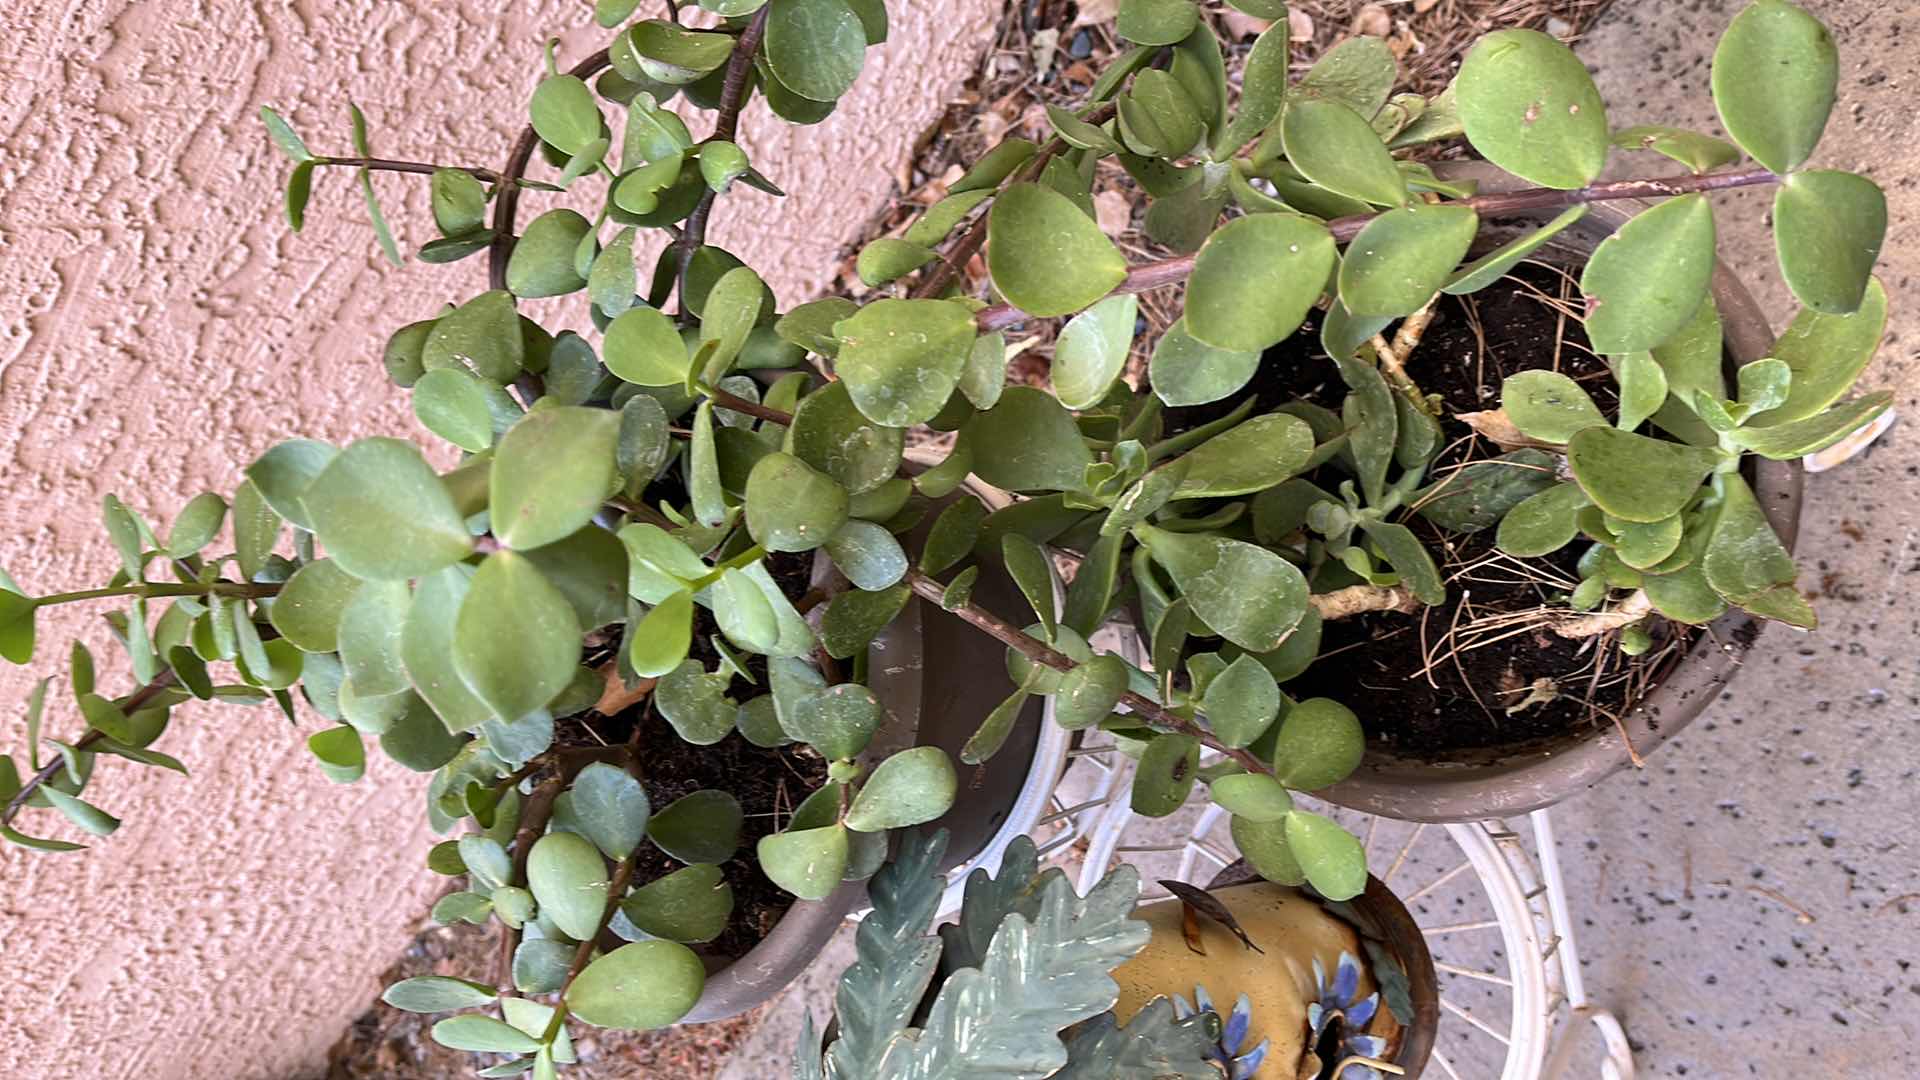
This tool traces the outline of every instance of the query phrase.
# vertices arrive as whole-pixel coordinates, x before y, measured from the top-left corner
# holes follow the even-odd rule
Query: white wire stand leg
[[[1598,1030],[1605,1051],[1598,1073],[1601,1080],[1634,1080],[1631,1052],[1617,1019],[1590,1001],[1582,979],[1550,819],[1543,810],[1529,817],[1532,844],[1504,821],[1438,826],[1389,820],[1316,803],[1311,808],[1333,817],[1364,840],[1373,872],[1399,894],[1428,938],[1441,982],[1441,1022],[1427,1076],[1458,1080],[1558,1080],[1591,1041],[1576,1038],[1589,1022]],[[1066,786],[1075,829],[1088,843],[1080,884],[1083,891],[1113,866],[1125,861],[1140,867],[1146,902],[1170,895],[1158,882],[1167,879],[1202,884],[1235,858],[1224,811],[1198,798],[1168,818],[1146,819],[1133,814],[1127,802],[1133,763],[1104,742],[1091,740],[1078,750]]]

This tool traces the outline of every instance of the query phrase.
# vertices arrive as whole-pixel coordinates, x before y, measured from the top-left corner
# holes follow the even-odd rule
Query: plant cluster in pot
[[[888,829],[979,813],[956,803],[984,767],[1025,773],[1040,698],[1064,729],[1109,728],[1140,758],[1130,799],[1142,815],[1170,814],[1204,783],[1249,865],[1268,881],[1347,901],[1368,885],[1361,844],[1290,797],[1348,779],[1394,710],[1350,707],[1321,640],[1348,619],[1420,621],[1452,594],[1442,568],[1469,542],[1564,577],[1531,618],[1643,665],[1728,609],[1810,625],[1791,559],[1755,494],[1746,462],[1789,460],[1842,438],[1885,408],[1886,394],[1842,402],[1879,336],[1886,298],[1870,274],[1885,225],[1881,193],[1861,176],[1804,168],[1834,97],[1836,59],[1820,23],[1782,0],[1760,0],[1732,21],[1715,62],[1714,97],[1735,144],[1664,128],[1613,132],[1587,72],[1561,42],[1526,30],[1489,34],[1441,96],[1394,94],[1391,52],[1368,38],[1342,44],[1293,81],[1282,5],[1233,0],[1244,13],[1277,20],[1245,54],[1237,102],[1210,22],[1190,0],[1123,0],[1117,30],[1131,45],[1040,143],[1008,138],[907,229],[860,252],[870,297],[781,304],[752,269],[705,238],[720,199],[776,195],[775,168],[733,142],[740,110],[757,97],[794,124],[824,119],[887,31],[880,0],[711,0],[636,19],[637,3],[602,0],[609,50],[540,80],[506,169],[442,168],[375,158],[356,110],[352,157],[318,157],[277,113],[265,119],[294,164],[287,213],[298,229],[316,175],[353,169],[383,249],[399,258],[372,184],[383,170],[430,175],[434,262],[487,254],[492,287],[394,333],[383,359],[425,427],[463,451],[449,472],[400,439],[274,446],[233,494],[195,497],[162,535],[111,496],[105,524],[122,560],[104,587],[40,595],[0,578],[0,656],[28,663],[40,607],[105,600],[139,686],[111,696],[79,647],[68,677],[87,731],[65,743],[39,737],[43,689],[29,705],[24,769],[0,756],[5,837],[41,849],[77,846],[16,829],[25,809],[50,808],[97,835],[117,826],[89,785],[101,755],[178,768],[154,743],[189,700],[268,703],[335,723],[308,740],[323,770],[345,781],[361,774],[367,740],[433,777],[427,814],[445,832],[428,865],[468,881],[439,914],[501,925],[496,971],[390,987],[396,1006],[458,1013],[435,1028],[448,1045],[509,1056],[491,1069],[549,1074],[566,1058],[573,1023],[640,1029],[734,1010],[786,980],[883,859]],[[1415,348],[1442,297],[1488,289],[1575,227],[1590,204],[1660,198],[1593,248],[1580,275],[1589,375],[1517,370],[1470,442]],[[1722,378],[1722,326],[1751,338],[1714,276],[1711,190],[1773,183],[1782,272],[1807,309],[1770,352]],[[1174,255],[1132,267],[1093,221],[1090,178],[1110,158],[1152,199],[1148,231]],[[1141,291],[1186,283],[1184,315],[1153,344],[1142,391],[1123,381]],[[1006,384],[1010,332],[1063,316],[1048,389]],[[1408,155],[1461,137],[1517,185],[1483,192]],[[1142,612],[1149,667],[1089,648],[1094,630],[1129,607]],[[1660,151],[1691,171],[1597,184],[1614,149]],[[926,730],[928,686],[984,694],[979,705],[942,709],[966,734]],[[779,962],[706,963],[743,954],[791,897]],[[921,426],[955,434],[937,465],[904,467],[906,437]],[[570,330],[539,326],[522,300],[582,300]],[[1472,255],[1487,228],[1546,209],[1565,213]],[[1311,325],[1331,377],[1272,395],[1312,358]],[[955,274],[983,249],[992,295],[977,297]],[[1794,76],[1739,86],[1727,71],[1765,69]],[[1061,552],[1079,560],[1063,598],[1053,573]],[[1004,686],[995,665],[960,641],[1006,653]],[[686,118],[712,111],[712,134],[696,140]],[[994,509],[978,484],[1021,496]],[[233,551],[210,548],[231,513]],[[522,197],[553,205],[520,224]],[[1214,418],[1180,412],[1238,400]]]
[[[1342,1077],[1351,1080],[1420,1075],[1432,1046],[1439,1010],[1435,969],[1413,918],[1378,881],[1345,904],[1262,880],[1242,863],[1227,868],[1206,888],[1169,882],[1180,897],[1137,908],[1140,876],[1133,866],[1119,865],[1081,898],[1058,866],[1042,869],[1031,838],[1016,839],[997,873],[973,871],[956,921],[934,927],[942,882],[936,868],[946,836],[908,834],[872,882],[873,907],[856,934],[856,959],[841,975],[833,1000],[834,1017],[822,1036],[807,1013],[793,1063],[796,1080],[937,1075],[1069,1080],[1240,1080]]]

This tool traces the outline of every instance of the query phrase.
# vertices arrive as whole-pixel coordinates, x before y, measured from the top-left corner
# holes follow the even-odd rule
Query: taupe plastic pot
[[[1462,822],[1519,814],[1555,804],[1588,788],[1628,765],[1631,759],[1619,729],[1608,726],[1526,746],[1472,754],[1442,764],[1398,758],[1372,746],[1355,775],[1318,795],[1344,806],[1392,818],[1432,822]],[[1666,668],[1622,720],[1626,736],[1640,755],[1647,756],[1701,714],[1737,674],[1763,623],[1737,610],[1718,619]],[[1715,269],[1711,290],[1722,320],[1727,361],[1736,366],[1767,356],[1774,339],[1766,315],[1723,261]],[[1747,475],[1768,520],[1790,550],[1795,545],[1802,505],[1803,473],[1796,463],[1754,459]],[[1576,265],[1645,203],[1594,203],[1591,212],[1537,254]],[[1523,185],[1503,172],[1476,161],[1435,168],[1447,179],[1478,179],[1482,193],[1512,190]],[[1484,239],[1496,244],[1552,218],[1558,211],[1545,209],[1526,217],[1492,222]]]
[[[1005,669],[1005,648],[993,639],[943,612],[933,611],[916,596],[872,646],[869,684],[888,716],[863,757],[870,766],[895,751],[913,745],[938,745],[955,757],[984,717],[1015,689]],[[1063,763],[1064,738],[1056,748],[1042,736],[1050,730],[1041,698],[1036,697],[1023,709],[1005,746],[988,763],[962,771],[957,801],[945,816],[925,828],[947,828],[950,839],[942,873],[982,860],[996,864],[1006,824],[1031,801],[1029,788],[1052,785]],[[845,919],[868,904],[865,882],[846,882],[822,901],[796,901],[760,944],[731,964],[712,963],[702,997],[682,1023],[708,1022],[735,1016],[766,1002],[800,975],[814,960]],[[988,559],[982,562],[972,598],[996,614],[1016,619],[1025,611],[1023,599],[1006,571]],[[908,550],[919,551],[940,507],[936,506],[907,540]],[[984,486],[971,487],[990,507],[1003,505],[1007,496]]]

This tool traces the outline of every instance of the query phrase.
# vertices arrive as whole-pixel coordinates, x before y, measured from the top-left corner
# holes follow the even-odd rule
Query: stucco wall
[[[346,152],[345,94],[366,109],[380,154],[497,167],[538,70],[542,34],[568,27],[561,55],[577,58],[599,41],[584,0],[478,3],[23,0],[0,8],[0,308],[0,564],[37,592],[104,580],[113,557],[97,522],[101,494],[116,491],[138,509],[166,516],[199,490],[231,490],[241,463],[296,432],[332,440],[417,430],[403,400],[387,391],[376,360],[387,330],[479,285],[480,262],[392,269],[377,259],[349,173],[322,174],[305,236],[292,236],[279,215],[286,162],[269,149],[256,117],[262,102],[281,108],[322,152]],[[318,1076],[327,1046],[376,991],[374,982],[435,887],[419,863],[427,841],[415,780],[384,766],[350,789],[326,784],[277,714],[183,708],[162,747],[188,763],[191,779],[104,762],[93,796],[127,825],[86,854],[44,857],[0,847],[0,933],[8,975],[0,985],[0,1068],[30,1078]],[[775,134],[757,106],[741,140],[791,196],[783,203],[751,193],[732,199],[712,234],[764,270],[787,303],[832,274],[831,255],[886,195],[888,177],[979,57],[994,21],[995,0],[942,0],[941,4],[895,3],[895,30],[835,119],[800,134]],[[97,612],[65,610],[45,620],[36,674],[63,670],[63,642],[76,632],[107,646]],[[425,241],[423,184],[386,176],[377,181],[406,242]],[[0,669],[0,750],[19,753],[28,672]],[[76,731],[75,713],[57,693],[48,732]]]

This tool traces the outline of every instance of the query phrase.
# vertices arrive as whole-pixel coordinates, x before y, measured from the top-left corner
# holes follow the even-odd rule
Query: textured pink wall
[[[139,510],[164,517],[201,489],[230,490],[241,464],[293,433],[332,439],[417,430],[403,400],[387,391],[376,358],[388,330],[480,285],[480,263],[393,269],[378,260],[349,173],[322,174],[305,236],[292,237],[279,215],[286,163],[268,147],[256,117],[262,102],[281,108],[321,153],[346,151],[345,93],[366,109],[380,154],[497,167],[538,70],[541,35],[565,27],[562,56],[579,57],[600,40],[584,0],[494,4],[439,2],[19,0],[0,9],[0,294],[0,564],[37,592],[104,580],[113,558],[97,522],[101,494],[116,491]],[[353,788],[327,785],[275,712],[182,708],[162,747],[186,761],[192,779],[104,762],[92,796],[127,824],[88,853],[53,857],[0,848],[0,932],[9,976],[0,985],[0,1070],[29,1078],[319,1076],[327,1046],[376,991],[375,977],[405,940],[435,884],[419,864],[427,842],[416,779],[384,766]],[[805,133],[774,132],[756,107],[741,142],[791,195],[784,203],[749,193],[732,199],[713,234],[762,269],[789,304],[832,275],[831,255],[885,196],[887,179],[980,56],[999,6],[991,0],[893,6],[896,29],[836,118]],[[63,611],[45,621],[37,673],[58,673],[70,635],[109,644],[96,612]],[[423,183],[377,180],[406,243],[426,240]],[[0,669],[0,750],[19,752],[27,672]],[[76,731],[74,712],[57,693],[49,732]]]

